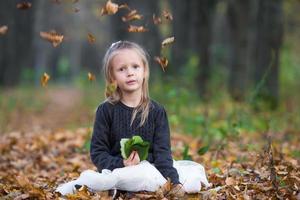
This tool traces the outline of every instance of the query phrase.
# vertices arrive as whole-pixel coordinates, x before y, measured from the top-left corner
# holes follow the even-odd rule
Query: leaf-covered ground
[[[81,172],[87,169],[96,169],[91,162],[89,157],[88,148],[90,136],[92,130],[90,126],[82,128],[73,128],[67,125],[71,122],[80,124],[88,118],[91,126],[93,116],[88,116],[77,103],[83,95],[77,92],[79,91],[60,89],[53,92],[49,90],[45,97],[47,106],[40,111],[35,112],[31,111],[26,112],[19,107],[8,116],[13,120],[8,120],[7,125],[9,131],[0,135],[0,199],[61,199],[60,195],[54,192],[56,187],[60,184],[77,178]],[[172,146],[174,159],[190,158],[204,165],[209,181],[213,185],[209,188],[202,188],[201,193],[186,195],[186,199],[300,199],[300,174],[299,147],[300,141],[299,132],[292,129],[279,132],[265,132],[249,133],[245,131],[234,137],[210,144],[210,148],[205,152],[202,138],[197,138],[172,132]],[[168,191],[169,186],[165,185],[165,192],[159,191],[155,193],[124,193],[118,199],[155,199],[170,198]],[[73,199],[111,199],[107,191],[92,194],[83,187],[83,191],[64,198]],[[201,155],[197,153],[202,148]],[[63,129],[57,127],[70,127]],[[75,108],[78,115],[74,113]]]
[[[256,141],[247,140],[246,137],[242,137],[238,140],[228,142],[224,147],[212,149],[201,156],[196,153],[201,144],[197,139],[177,134],[173,134],[172,139],[172,144],[175,158],[180,158],[182,154],[185,144],[189,144],[190,149],[189,153],[194,160],[204,165],[206,169],[209,180],[212,184],[211,188],[203,189],[201,193],[196,195],[187,195],[191,200],[200,197],[204,199],[293,199],[299,199],[300,177],[300,172],[299,161],[292,158],[289,154],[290,149],[297,148],[298,140],[288,144],[273,144],[268,150],[268,145],[266,145],[265,151],[257,151],[246,148],[244,144],[254,144]],[[77,178],[82,171],[88,169],[96,169],[90,161],[86,146],[90,136],[91,128],[80,128],[72,131],[67,130],[28,132],[12,132],[1,136],[0,151],[1,155],[0,162],[0,195],[2,199],[51,199],[60,198],[59,194],[55,193],[54,191],[58,184]],[[110,198],[107,192],[101,192],[94,194],[87,192],[83,191],[68,197],[69,199]],[[157,198],[157,194],[148,193],[146,194],[128,194],[121,197],[136,198]],[[144,195],[138,197],[135,195]],[[281,145],[281,149],[277,148]]]

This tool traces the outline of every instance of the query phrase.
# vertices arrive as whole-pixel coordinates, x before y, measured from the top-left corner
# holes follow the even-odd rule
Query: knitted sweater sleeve
[[[173,161],[171,153],[170,137],[170,133],[167,116],[165,109],[161,107],[158,112],[156,119],[156,126],[154,135],[153,146],[153,150],[154,164],[155,166],[161,173],[165,178],[170,178],[172,183],[175,184],[181,183],[179,181],[179,177],[177,171],[173,166]]]
[[[110,126],[111,120],[109,116],[109,108],[103,104],[101,104],[98,108],[96,112],[96,114],[91,141],[90,152],[90,156],[93,163],[94,163],[100,173],[103,169],[108,169],[112,170],[116,168],[124,167],[123,160],[121,157],[115,156],[110,155],[110,149],[111,147],[109,138],[110,130]]]

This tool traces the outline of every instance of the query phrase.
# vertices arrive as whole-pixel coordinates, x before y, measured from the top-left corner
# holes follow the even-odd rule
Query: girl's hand
[[[132,151],[132,152],[129,157],[125,160],[123,160],[123,163],[125,167],[139,164],[140,163],[140,159],[137,151]]]

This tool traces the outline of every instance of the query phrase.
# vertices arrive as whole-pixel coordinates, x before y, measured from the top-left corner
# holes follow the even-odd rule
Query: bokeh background
[[[123,0],[114,0],[110,3],[121,5],[127,4],[128,8],[123,8],[113,15],[101,15],[101,10],[106,4],[107,0],[0,0],[0,197],[7,199],[60,199],[60,195],[55,192],[55,188],[61,183],[76,179],[83,170],[95,168],[89,157],[90,140],[97,106],[104,101],[104,82],[101,70],[102,58],[107,48],[114,42],[121,40],[128,40],[136,42],[143,46],[149,54],[150,68],[150,96],[161,103],[166,109],[171,130],[171,149],[174,160],[193,160],[204,165],[211,188],[205,188],[192,199],[300,199],[300,136],[300,56],[300,0]],[[68,199],[100,199],[110,199],[107,192],[92,195],[84,189]],[[64,38],[56,47],[50,42],[39,36],[41,32],[49,33],[54,31]],[[121,19],[135,8],[142,19],[125,22]],[[127,32],[128,25],[143,26],[148,32]],[[156,56],[166,57],[168,64],[164,70],[155,60]],[[173,36],[174,41],[162,49],[162,41]],[[48,74],[49,80],[40,82],[45,73]],[[159,16],[161,20],[161,24],[155,24]],[[144,194],[136,199],[146,198]],[[133,198],[130,193],[128,199]],[[158,197],[155,193],[153,199]]]
[[[299,83],[300,69],[299,46],[300,2],[296,0],[176,0],[139,0],[113,1],[118,4],[127,4],[131,10],[136,9],[144,18],[124,23],[121,18],[130,12],[126,9],[121,9],[114,15],[100,15],[101,8],[107,3],[102,0],[30,0],[31,7],[27,9],[18,9],[17,4],[25,1],[9,0],[0,0],[0,26],[8,26],[7,32],[0,35],[0,132],[8,132],[16,130],[30,130],[84,127],[89,127],[93,124],[95,108],[104,100],[104,84],[101,68],[103,55],[112,42],[120,40],[128,40],[140,43],[148,52],[151,65],[150,88],[151,97],[164,105],[167,110],[172,131],[201,137],[206,142],[221,141],[225,138],[237,137],[242,133],[284,132],[286,136],[300,129],[299,110]],[[40,37],[40,31],[48,32],[53,30],[65,37],[57,47]],[[143,26],[150,31],[142,33],[133,33],[126,31],[129,25]],[[155,56],[165,56],[169,62],[165,72],[154,59]],[[175,36],[175,41],[162,50],[161,44],[164,39]],[[49,74],[50,78],[46,87],[41,86],[40,80],[43,73]],[[152,16],[161,17],[162,24],[154,24]],[[166,11],[172,14],[173,20],[167,19],[162,15]],[[91,82],[87,75],[90,71],[97,78]],[[95,42],[89,42],[88,34],[94,36]]]

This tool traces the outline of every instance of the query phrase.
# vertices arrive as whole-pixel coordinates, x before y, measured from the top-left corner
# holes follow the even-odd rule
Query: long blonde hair
[[[149,95],[148,82],[150,73],[148,59],[147,60],[148,55],[144,49],[139,45],[133,42],[125,41],[119,41],[112,44],[107,51],[104,57],[103,62],[103,71],[106,81],[106,89],[112,85],[114,80],[112,71],[111,62],[113,58],[120,50],[127,49],[134,50],[140,57],[143,63],[144,67],[145,76],[142,85],[142,97],[140,102],[138,106],[134,109],[132,114],[130,126],[131,126],[138,113],[141,113],[141,117],[140,126],[142,126],[145,122],[147,120],[150,108],[150,99]],[[118,86],[114,91],[108,93],[106,90],[105,95],[109,103],[115,104],[121,100],[122,94]]]

